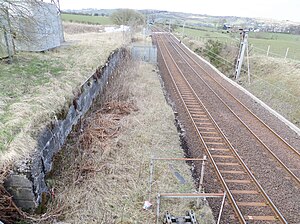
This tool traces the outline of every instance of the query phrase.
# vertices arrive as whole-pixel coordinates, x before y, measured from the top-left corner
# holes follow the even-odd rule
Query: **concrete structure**
[[[19,51],[32,51],[36,52],[45,51],[54,48],[59,47],[64,40],[62,23],[59,12],[56,5],[39,1],[40,2],[35,2],[15,1],[13,6],[7,4],[7,10],[0,10],[0,58],[8,57],[8,48],[10,52]]]
[[[64,40],[63,30],[61,21],[60,14],[57,9],[56,5],[48,3],[42,2],[37,3],[39,4],[24,4],[24,10],[28,10],[27,11],[26,19],[20,18],[16,20],[12,21],[17,34],[15,40],[16,51],[43,51],[57,47],[59,47]]]

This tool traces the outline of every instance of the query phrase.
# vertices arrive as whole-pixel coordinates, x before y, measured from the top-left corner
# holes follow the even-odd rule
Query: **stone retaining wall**
[[[49,192],[47,185],[45,181],[45,177],[52,169],[52,161],[53,157],[61,148],[64,144],[68,136],[72,129],[90,108],[94,100],[97,96],[102,94],[111,77],[118,68],[118,65],[126,58],[128,53],[125,49],[121,49],[114,52],[110,55],[106,64],[100,68],[88,79],[84,83],[81,87],[81,93],[74,99],[65,116],[61,119],[56,119],[51,125],[51,127],[46,128],[39,139],[37,147],[34,151],[28,158],[21,161],[17,164],[5,182],[6,189],[11,193],[16,204],[22,209],[30,211],[34,211],[43,200],[43,195]]]

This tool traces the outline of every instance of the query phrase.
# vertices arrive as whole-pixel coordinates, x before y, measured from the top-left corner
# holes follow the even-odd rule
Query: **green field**
[[[270,48],[269,56],[280,57],[284,58],[288,47],[289,49],[287,58],[298,60],[300,60],[300,35],[296,35],[279,33],[273,33],[257,32],[259,33],[249,32],[249,43],[254,54],[262,54],[266,55],[269,44]],[[239,41],[239,33],[224,33],[220,30],[212,29],[208,29],[204,28],[200,30],[188,28],[184,28],[184,35],[200,41],[206,42],[206,40],[211,39],[215,39],[227,44],[234,45],[238,45]],[[182,27],[181,27],[174,30],[178,33],[182,35],[183,31]]]
[[[108,25],[112,25],[113,23],[110,18],[111,17],[101,16],[96,16],[84,15],[68,14],[62,13],[61,16],[62,16],[62,20],[65,21],[72,22],[76,22],[90,24]]]

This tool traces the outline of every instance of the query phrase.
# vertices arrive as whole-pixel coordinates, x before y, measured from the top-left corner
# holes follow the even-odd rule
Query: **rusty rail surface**
[[[184,60],[192,69],[195,73],[203,82],[218,98],[231,112],[248,130],[263,146],[273,157],[288,174],[294,179],[296,183],[300,185],[300,178],[299,180],[300,172],[297,174],[292,170],[298,170],[299,172],[299,167],[294,167],[291,163],[291,157],[294,165],[300,163],[300,152],[293,147],[285,140],[280,136],[271,128],[256,115],[244,104],[239,100],[232,94],[218,81],[203,68],[181,45],[177,43],[179,41],[172,41],[172,44],[176,45],[177,48],[173,48],[180,54],[185,54],[191,61]],[[233,110],[222,98],[219,93],[218,95],[208,83],[204,80],[196,69],[200,69],[208,76],[229,96],[250,115],[254,119],[258,121],[268,132],[282,143],[282,147],[279,147],[281,151],[285,150],[285,155],[281,159],[274,151],[274,147],[273,149],[265,144],[261,137],[256,134],[254,130],[250,126],[246,124],[240,116],[236,113]],[[289,159],[287,156],[289,153],[290,155]],[[264,131],[264,136],[267,133]],[[180,49],[180,52],[177,50]],[[194,65],[190,63],[194,63]]]
[[[170,76],[174,87],[180,98],[197,134],[200,141],[203,145],[214,169],[226,193],[232,207],[240,223],[246,223],[246,221],[270,221],[274,223],[287,223],[285,219],[265,192],[229,141],[197,95],[172,56],[165,42],[168,34],[161,33],[155,35],[158,47],[159,55]],[[225,178],[223,174],[232,174]]]

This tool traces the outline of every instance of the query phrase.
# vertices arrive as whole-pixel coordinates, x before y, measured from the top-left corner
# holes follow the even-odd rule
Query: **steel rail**
[[[268,196],[262,187],[255,178],[249,169],[243,161],[238,154],[225,135],[219,127],[211,115],[201,101],[189,83],[186,79],[169,51],[162,40],[164,46],[170,57],[185,81],[188,86],[193,93],[195,97],[202,106],[208,115],[212,122],[224,139],[235,156],[244,169],[260,191],[260,192],[276,215],[279,220],[283,223],[287,223],[285,219]],[[161,54],[162,56],[168,71],[179,95],[191,120],[198,135],[205,148],[206,151],[221,182],[223,186],[228,194],[229,198],[233,205],[233,207],[239,219],[243,223],[245,223],[245,220],[242,215],[232,195],[213,158],[206,144],[193,119],[191,114],[188,109],[186,104],[174,79],[170,70],[162,53]]]
[[[174,42],[192,61],[196,64],[213,80],[214,80],[217,85],[218,85],[227,93],[236,101],[253,116],[258,120],[270,131],[278,138],[288,146],[288,148],[300,158],[300,151],[297,150],[292,146],[275,131],[263,121],[255,114],[243,103],[238,99],[231,93],[219,82],[211,75],[207,72],[205,68],[201,65],[192,57],[187,53],[186,52],[184,48],[176,42]]]
[[[264,147],[275,159],[293,178],[296,182],[296,183],[300,185],[300,180],[294,173],[291,169],[286,166],[284,162],[267,146],[254,132],[238,115],[234,112],[231,108],[209,85],[201,76],[184,57],[180,53],[173,45],[174,48],[181,57],[190,67],[193,71],[203,82],[214,94],[230,111],[246,128]],[[181,49],[187,56],[189,56],[185,51]],[[249,112],[253,115],[253,113],[247,108]],[[263,123],[263,121],[259,120],[260,121]],[[197,64],[199,63],[194,62]]]
[[[246,224],[246,222],[232,194],[229,189],[229,188],[221,174],[220,171],[217,166],[203,138],[199,132],[190,112],[188,109],[186,104],[174,79],[171,74],[172,74],[166,62],[166,60],[161,50],[161,47],[159,43],[157,42],[160,51],[161,51],[161,55],[163,59],[165,65],[169,73],[176,90],[180,98],[183,103],[186,110],[193,124],[193,126],[198,136],[205,148],[209,158],[212,163],[215,170],[219,179],[220,179],[222,185],[225,190],[234,210],[240,222]],[[182,72],[179,69],[180,73]],[[176,66],[177,68],[177,64],[175,64]]]

